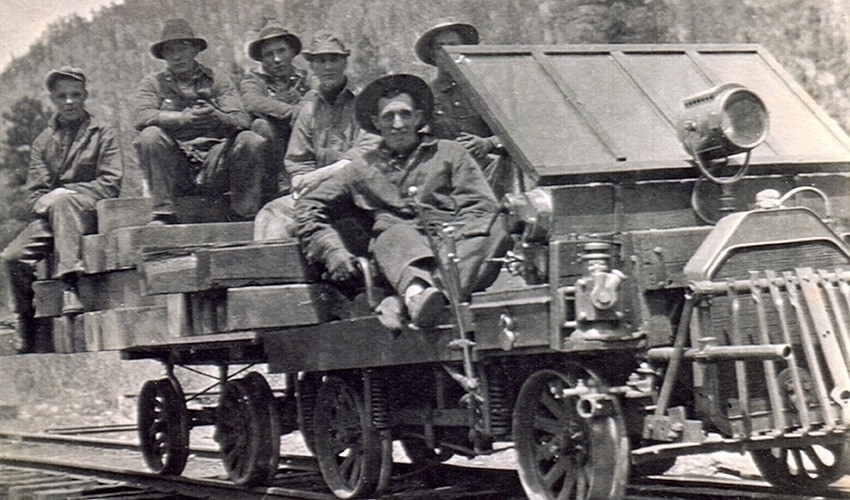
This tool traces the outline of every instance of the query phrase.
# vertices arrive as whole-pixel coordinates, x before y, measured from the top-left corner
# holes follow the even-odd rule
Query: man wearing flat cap
[[[437,52],[442,46],[461,45],[477,45],[479,41],[479,33],[473,25],[447,18],[439,21],[422,33],[415,43],[414,50],[420,60],[429,65],[437,67],[437,76],[430,84],[435,100],[435,109],[432,122],[433,134],[440,138],[454,140],[462,144],[478,162],[498,198],[507,192],[522,191],[523,186],[517,184],[519,180],[513,178],[512,167],[507,160],[500,138],[494,134],[444,65],[440,64]]]
[[[494,224],[498,204],[479,167],[464,147],[455,141],[440,140],[420,133],[433,111],[433,96],[426,82],[416,76],[400,74],[382,77],[369,84],[357,98],[356,116],[361,128],[381,136],[380,146],[354,158],[352,163],[297,200],[298,232],[308,261],[324,264],[332,280],[343,282],[356,278],[360,272],[353,255],[330,223],[340,214],[362,211],[370,215],[372,240],[369,248],[379,269],[398,295],[385,299],[381,306],[384,311],[402,311],[415,327],[430,328],[441,322],[447,299],[439,283],[437,264],[423,226],[448,223],[455,227],[461,300],[469,300],[471,293],[486,288],[495,280],[500,266],[491,260],[507,251],[510,240],[502,224]],[[435,243],[443,259],[447,250],[444,240],[435,234]],[[382,319],[391,328],[394,322]]]
[[[134,143],[149,188],[153,206],[151,224],[166,224],[178,222],[174,208],[176,196],[230,193],[228,220],[251,220],[261,205],[262,182],[265,171],[264,155],[265,139],[250,130],[250,117],[243,107],[239,94],[229,78],[215,75],[213,70],[196,62],[197,55],[208,47],[205,39],[197,37],[184,19],[171,19],[164,24],[160,40],[151,45],[150,50],[154,58],[165,60],[165,70],[144,77],[137,88],[133,112],[134,125],[140,132]]]
[[[255,220],[254,240],[280,239],[292,236],[294,228],[294,198],[313,188],[340,168],[344,167],[356,153],[376,147],[379,138],[360,129],[354,117],[355,91],[345,74],[350,53],[338,36],[325,32],[320,32],[314,37],[309,48],[302,53],[310,66],[310,70],[317,82],[317,87],[305,96],[295,121],[285,158],[285,169],[291,180],[291,194],[274,200],[263,207]]]
[[[264,202],[289,192],[289,179],[284,170],[284,157],[292,129],[292,124],[302,98],[310,89],[306,71],[293,66],[293,58],[302,51],[301,39],[288,31],[275,19],[268,19],[248,46],[249,57],[261,64],[259,70],[249,71],[241,81],[240,89],[243,103],[247,112],[252,115],[251,130],[267,139],[266,165],[268,170],[263,182],[265,189]]]
[[[34,280],[34,265],[52,253],[54,262],[53,277],[63,282],[62,315],[80,314],[85,309],[77,293],[77,280],[85,270],[81,252],[83,235],[97,231],[96,204],[99,200],[118,196],[123,172],[123,160],[119,141],[113,129],[98,120],[84,108],[88,96],[85,75],[79,68],[64,66],[49,72],[45,81],[55,112],[47,129],[36,138],[32,145],[26,184],[27,200],[33,220],[0,254],[11,309],[14,314],[19,352],[50,352],[51,341],[40,337],[34,317],[32,284]]]

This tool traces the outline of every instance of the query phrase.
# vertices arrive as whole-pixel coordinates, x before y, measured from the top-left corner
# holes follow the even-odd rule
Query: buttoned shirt
[[[472,105],[456,81],[441,73],[438,77],[431,82],[430,86],[434,95],[434,111],[432,121],[434,135],[440,138],[453,140],[459,138],[461,131],[481,137],[489,137],[493,135],[492,131]]]
[[[240,84],[242,99],[246,111],[257,117],[265,117],[288,122],[293,119],[302,98],[310,89],[306,71],[296,69],[292,75],[284,78],[278,78],[261,71],[251,71],[244,76]]]
[[[372,236],[376,235],[394,224],[418,224],[417,214],[409,197],[409,187],[417,187],[416,199],[432,222],[452,222],[463,232],[463,227],[487,221],[497,209],[497,202],[475,161],[461,145],[453,141],[425,138],[409,156],[401,158],[382,145],[354,158],[352,162],[335,175],[298,200],[296,207],[298,214],[298,232],[310,260],[316,261],[341,243],[330,224],[340,215],[359,210],[372,214]]]
[[[149,126],[160,126],[178,140],[185,141],[201,137],[220,138],[233,137],[237,132],[250,128],[250,117],[243,107],[240,96],[229,78],[216,78],[212,69],[196,63],[196,70],[188,86],[180,85],[175,75],[168,69],[144,77],[137,88],[133,109],[134,127],[140,131]],[[174,127],[159,120],[160,111],[180,111],[192,107],[200,98],[218,109],[222,114],[222,121],[219,125]]]
[[[285,165],[288,175],[293,176],[310,172],[318,168],[329,165],[341,159],[351,159],[358,153],[376,147],[380,140],[379,136],[363,131],[355,121],[355,90],[347,84],[332,100],[317,89],[311,90],[303,99],[302,106],[297,115],[285,158]]]
[[[123,172],[123,160],[119,142],[112,128],[101,123],[94,117],[86,112],[85,118],[75,130],[67,134],[60,127],[56,116],[52,117],[47,128],[36,138],[32,145],[26,185],[28,207],[31,209],[39,198],[55,188],[62,187],[85,194],[96,200],[118,196]]]

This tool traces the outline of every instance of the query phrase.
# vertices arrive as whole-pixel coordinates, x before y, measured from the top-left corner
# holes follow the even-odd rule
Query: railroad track
[[[303,456],[282,456],[281,464],[271,483],[262,487],[246,488],[233,485],[221,475],[165,477],[145,472],[143,467],[133,468],[102,465],[75,460],[76,453],[66,448],[88,448],[94,450],[110,450],[129,455],[139,455],[135,443],[105,439],[51,434],[0,433],[0,499],[21,500],[27,499],[54,500],[74,497],[135,499],[162,498],[186,499],[203,498],[263,499],[278,498],[303,499],[335,499],[328,491],[314,460]],[[445,499],[522,499],[524,494],[514,471],[444,465],[420,469],[409,464],[396,464],[390,490],[385,493],[384,498]],[[663,499],[754,499],[800,500],[813,497],[782,495],[766,484],[756,481],[724,481],[706,478],[688,478],[669,476],[654,476],[629,485],[626,500]],[[217,451],[207,448],[192,449],[192,462],[218,460]],[[850,499],[850,488],[837,488],[817,499],[828,500]]]

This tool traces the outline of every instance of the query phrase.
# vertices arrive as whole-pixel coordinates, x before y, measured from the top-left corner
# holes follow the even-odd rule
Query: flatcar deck
[[[216,334],[189,337],[178,339],[164,343],[160,343],[127,347],[121,351],[122,359],[129,360],[152,359],[179,365],[192,365],[215,364],[223,362],[230,364],[242,364],[261,363],[266,361],[261,338],[257,332],[251,331]]]

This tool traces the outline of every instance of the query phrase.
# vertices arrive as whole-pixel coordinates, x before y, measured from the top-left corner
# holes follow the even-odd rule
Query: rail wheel
[[[526,493],[530,499],[571,499],[622,498],[628,478],[629,447],[622,415],[616,404],[607,414],[583,415],[578,411],[579,397],[569,391],[596,378],[579,366],[570,366],[566,372],[546,369],[535,372],[523,383],[516,402],[513,417],[514,436],[519,465],[519,474]]]
[[[177,475],[181,474],[187,462],[189,446],[189,418],[185,403],[181,393],[171,379],[164,378],[156,380],[149,380],[144,383],[138,397],[138,410],[137,421],[139,438],[143,457],[148,467],[155,473],[165,475]]]
[[[229,479],[239,485],[254,485],[265,481],[276,471],[279,458],[280,429],[271,422],[279,420],[272,393],[264,379],[259,375],[254,376],[250,374],[243,379],[231,380],[224,384],[216,416],[216,427],[215,436],[220,446],[221,458]],[[274,435],[273,429],[277,429],[278,434]]]
[[[327,376],[317,394],[314,418],[314,443],[316,456],[325,481],[337,497],[346,499],[367,497],[375,492],[380,482],[384,457],[382,441],[377,431],[372,424],[369,412],[365,406],[362,392],[348,384],[341,378],[334,376]]]
[[[775,448],[749,451],[758,469],[766,480],[774,486],[793,492],[799,492],[814,493],[825,488],[845,475],[850,473],[850,439],[843,443],[831,445],[815,445],[791,448]]]
[[[321,384],[322,373],[305,373],[296,381],[297,393],[296,397],[297,411],[297,423],[306,446],[311,453],[315,455],[314,435],[315,435],[313,419],[315,407],[316,395]]]

